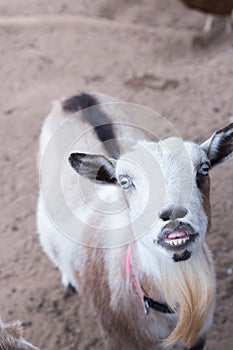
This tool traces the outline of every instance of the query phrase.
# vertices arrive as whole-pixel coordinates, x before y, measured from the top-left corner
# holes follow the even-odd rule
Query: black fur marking
[[[77,293],[77,291],[75,287],[70,283],[69,283],[65,292],[63,296],[64,301],[65,300],[69,298],[73,295]]]
[[[194,346],[189,349],[190,350],[203,350],[205,346],[205,338],[200,338]]]
[[[67,288],[70,292],[74,294],[78,292],[77,291],[75,287],[70,283],[69,283]]]
[[[99,182],[100,182],[116,183],[117,181],[115,177],[114,177],[111,171],[110,171],[108,166],[104,165],[102,165],[99,169],[96,176],[96,180]]]
[[[82,159],[87,155],[83,153],[73,153],[69,156],[68,160],[70,164],[76,171],[77,172],[79,173],[80,168],[82,161]]]
[[[209,152],[207,154],[209,157],[211,162],[211,166],[215,166],[216,164],[220,163],[226,159],[233,151],[233,123],[231,123],[231,124],[224,128],[218,131],[213,138],[213,139],[209,148]],[[217,150],[215,151],[214,155],[211,155],[211,146],[214,142],[216,136],[220,136],[222,134],[221,138],[217,146]]]
[[[89,107],[96,105],[98,105],[98,101],[92,96],[91,95],[86,93],[82,93],[82,94],[74,96],[68,99],[63,102],[63,108],[65,111],[72,112],[76,112]]]
[[[112,184],[117,182],[115,175],[115,168],[112,162],[104,156],[100,155],[92,155],[80,153],[73,153],[69,156],[68,160],[70,164],[78,174],[92,181],[100,183],[112,183]]]
[[[83,109],[83,120],[86,121],[93,126],[98,138],[102,142],[106,150],[110,156],[117,159],[120,155],[120,147],[116,138],[113,126],[110,119],[108,117],[99,107],[92,108],[85,111],[86,108],[99,105],[99,102],[92,96],[86,93],[79,94],[81,95],[71,97],[63,102],[63,110],[70,112],[77,112]]]
[[[188,260],[191,256],[190,250],[189,252],[187,249],[184,252],[180,253],[175,253],[173,256],[173,260],[176,262]]]

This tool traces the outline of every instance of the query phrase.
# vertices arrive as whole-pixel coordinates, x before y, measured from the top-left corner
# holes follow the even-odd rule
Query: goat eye
[[[123,175],[125,176],[120,176],[119,179],[120,185],[121,185],[123,189],[127,189],[132,186],[132,183],[133,185],[131,178],[129,176]]]
[[[209,168],[210,168],[208,163],[204,163],[200,165],[197,171],[198,171],[198,173],[202,175],[207,176],[209,172]]]

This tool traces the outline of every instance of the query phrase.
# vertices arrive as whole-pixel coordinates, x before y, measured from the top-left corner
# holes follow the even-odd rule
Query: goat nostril
[[[187,209],[182,207],[174,207],[170,208],[163,210],[161,214],[160,213],[160,218],[164,221],[172,220],[185,217],[187,213]]]
[[[167,221],[171,219],[172,211],[173,210],[171,207],[170,209],[166,209],[161,212],[160,217],[163,221]]]
[[[179,208],[175,208],[173,212],[174,217],[175,219],[177,218],[181,218],[185,217],[187,213],[187,209],[182,207],[177,207]]]

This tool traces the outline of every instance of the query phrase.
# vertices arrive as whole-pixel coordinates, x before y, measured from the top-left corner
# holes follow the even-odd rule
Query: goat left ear
[[[92,181],[98,183],[106,183],[113,184],[117,182],[115,175],[115,167],[112,161],[102,155],[96,155],[80,153],[72,153],[69,157],[69,162],[72,167],[79,175]]]
[[[231,124],[215,133],[206,141],[201,145],[202,149],[206,152],[209,159],[211,163],[211,167],[227,161],[233,158],[233,123],[231,123]]]

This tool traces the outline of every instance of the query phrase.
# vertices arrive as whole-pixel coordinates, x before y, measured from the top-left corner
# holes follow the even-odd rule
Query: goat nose
[[[187,213],[187,209],[183,207],[171,207],[162,211],[162,214],[161,212],[160,217],[163,221],[174,220],[176,219],[185,217],[185,216]]]

